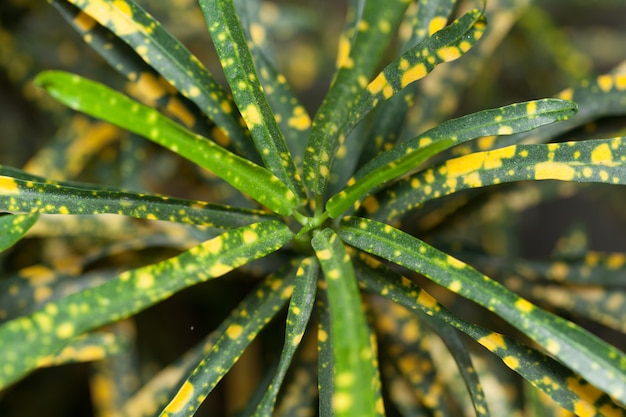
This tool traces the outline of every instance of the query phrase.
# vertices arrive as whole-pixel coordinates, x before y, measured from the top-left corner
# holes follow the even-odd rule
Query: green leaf
[[[260,18],[261,10],[261,1],[241,0],[235,0],[235,4],[241,24],[242,29],[248,41],[248,45],[267,100],[271,107],[279,126],[285,137],[286,143],[297,167],[301,167],[306,144],[306,139],[309,134],[311,119],[307,111],[300,101],[293,92],[286,78],[277,71],[268,52],[269,46],[267,40],[269,36],[268,29],[264,27]]]
[[[225,274],[233,269],[274,252],[288,242],[294,236],[286,225],[278,221],[258,223],[232,230],[205,242],[173,258],[123,273],[116,278],[96,287],[79,292],[49,303],[31,315],[18,318],[0,326],[0,348],[4,354],[0,358],[0,388],[4,387],[38,366],[43,358],[63,348],[76,336],[96,327],[127,317],[167,298],[177,291],[190,286]]]
[[[267,168],[289,188],[298,198],[303,200],[306,195],[296,167],[264,93],[253,63],[252,57],[238,19],[236,11],[232,0],[201,0],[200,4],[210,33],[235,101],[250,131],[256,147]]]
[[[413,47],[389,64],[385,68],[367,87],[360,97],[349,118],[349,122],[344,128],[344,134],[348,132],[365,116],[380,103],[389,99],[406,87],[426,76],[439,64],[456,60],[472,48],[482,36],[486,27],[486,20],[482,11],[475,9]]]
[[[495,109],[487,110],[450,120],[394,147],[380,155],[360,169],[349,186],[328,201],[326,207],[331,218],[338,217],[365,194],[381,184],[403,175],[416,168],[430,157],[455,145],[480,137],[487,137],[480,140],[491,142],[495,141],[495,135],[507,135],[530,130],[542,125],[567,119],[576,113],[576,103],[555,99],[545,99],[515,104]]]
[[[335,363],[333,348],[331,323],[332,319],[331,315],[327,288],[322,281],[318,281],[318,294],[316,300],[316,308],[319,319],[317,333],[317,354],[318,358],[317,369],[318,378],[317,382],[318,392],[318,408],[320,417],[334,417],[333,404],[333,395],[335,388],[334,375]]]
[[[573,412],[585,412],[589,415],[608,415],[625,416],[626,411],[605,393],[590,385],[582,378],[549,356],[527,346],[512,338],[465,321],[436,301],[431,295],[408,279],[382,265],[371,257],[366,257],[367,266],[360,262],[354,263],[358,271],[365,271],[360,276],[360,282],[366,290],[374,292],[392,300],[423,317],[432,318],[433,330],[438,332],[449,325],[465,333],[503,360],[504,364],[522,376],[564,408]],[[472,395],[477,416],[486,412],[485,399],[474,371],[464,375],[463,362],[459,362],[459,368],[469,390],[478,389]],[[450,349],[457,361],[460,353]]]
[[[378,389],[379,383],[375,365],[376,361],[370,338],[370,332],[365,317],[352,265],[349,257],[342,243],[330,228],[322,231],[316,231],[311,242],[323,271],[328,293],[330,312],[331,339],[334,361],[334,390],[332,396],[333,411],[336,416],[375,416],[383,414],[382,400]]]
[[[626,74],[605,74],[592,79],[584,81],[574,87],[565,90],[556,95],[557,98],[574,101],[578,107],[578,111],[576,115],[565,122],[543,127],[537,130],[516,134],[498,141],[498,148],[517,143],[542,143],[557,137],[562,134],[604,117],[617,116],[626,114]],[[477,142],[468,144],[460,150],[462,155],[475,151],[484,151],[492,149],[488,143]],[[459,156],[458,152],[455,156]]]
[[[166,30],[148,13],[132,0],[67,0],[84,12],[75,16],[75,25],[90,27],[89,18],[93,19],[110,30],[114,34],[132,47],[142,60],[157,71],[185,97],[195,104],[220,127],[220,131],[212,135],[221,143],[232,141],[244,156],[255,161],[254,149],[249,148],[249,132],[241,126],[240,117],[232,100],[221,86],[211,75],[197,58],[180,42]],[[145,85],[149,92],[151,88],[157,88],[157,93],[161,93],[158,80],[154,80],[148,70],[133,75],[135,83]]]
[[[109,331],[100,331],[87,333],[75,338],[63,349],[56,353],[41,359],[39,363],[41,367],[57,366],[70,363],[75,363],[97,361],[102,360],[110,356],[119,354],[123,351],[130,348],[131,342],[128,338]]]
[[[298,199],[291,190],[267,170],[226,150],[203,137],[193,133],[147,106],[141,104],[101,84],[65,72],[49,71],[40,74],[36,79],[36,83],[47,90],[53,97],[72,108],[115,124],[161,145],[211,171],[241,191],[279,214],[288,215],[299,205]]]
[[[626,355],[595,336],[572,323],[537,307],[464,263],[407,234],[388,225],[360,218],[353,217],[343,221],[338,233],[345,242],[366,252],[376,255],[421,274],[452,291],[481,305],[499,316],[521,331],[565,365],[579,374],[588,381],[620,402],[626,402]]]
[[[479,380],[466,344],[453,327],[463,331],[463,326],[450,325],[449,321],[458,319],[440,305],[425,292],[413,284],[409,284],[408,280],[371,257],[361,253],[354,263],[359,282],[365,289],[397,302],[417,314],[419,318],[423,322],[443,340],[456,363],[461,376],[469,393],[477,416],[490,416],[484,392]],[[397,338],[401,342],[403,331],[397,331]],[[405,373],[405,378],[409,380],[415,377]],[[415,343],[414,341],[406,340],[405,344]],[[393,312],[401,316],[402,312]],[[435,302],[434,307],[429,301]],[[452,317],[451,320],[446,314]],[[386,320],[386,316],[381,316]],[[422,383],[421,379],[417,382]]]
[[[297,267],[293,266],[284,271],[268,277],[254,290],[248,295],[220,326],[217,330],[218,337],[211,349],[183,383],[174,397],[159,415],[160,417],[190,416],[194,414],[202,402],[239,358],[248,345],[267,324],[282,308],[293,292],[293,276]]]
[[[349,117],[358,97],[369,82],[374,71],[378,65],[387,45],[393,34],[392,28],[396,27],[408,5],[408,0],[391,0],[384,2],[366,1],[362,13],[356,15],[355,31],[352,42],[344,34],[340,39],[339,47],[338,70],[333,80],[331,87],[313,121],[311,132],[304,159],[304,180],[309,189],[317,195],[322,195],[328,181],[333,158],[335,153],[345,140],[345,127],[349,122]]]
[[[27,214],[14,215],[0,214],[0,251],[4,251],[12,246],[22,238],[35,223],[39,217],[37,213]],[[12,182],[4,177],[0,176],[0,190],[6,187],[13,187]],[[3,204],[0,197],[0,204],[4,210],[12,211]],[[15,188],[11,188],[14,195],[16,192]]]
[[[293,295],[289,304],[286,326],[285,340],[277,370],[265,394],[253,415],[261,417],[272,415],[275,402],[289,366],[302,339],[313,309],[317,286],[317,277],[320,266],[314,258],[308,258],[303,260],[296,273]]]
[[[5,185],[0,185],[0,204],[5,210],[13,212],[49,214],[68,214],[77,215],[110,213],[154,220],[162,220],[223,228],[237,227],[273,218],[265,213],[255,210],[250,210],[210,204],[205,202],[172,198],[164,196],[113,190],[109,187],[103,187],[93,184],[81,185],[69,182],[55,182],[14,169],[0,166],[0,179]]]
[[[457,192],[464,189],[484,187],[490,185],[526,180],[552,180],[617,184],[626,184],[626,138],[618,138],[544,144],[522,145],[515,145],[490,151],[474,153],[450,160],[440,165],[430,168],[403,180],[383,192],[373,200],[363,205],[372,209],[370,214],[388,221],[427,201]]]

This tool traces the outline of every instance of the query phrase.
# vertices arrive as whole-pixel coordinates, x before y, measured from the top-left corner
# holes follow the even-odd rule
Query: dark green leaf
[[[254,339],[258,333],[283,307],[293,292],[293,275],[295,266],[289,271],[266,278],[257,288],[248,295],[220,326],[217,332],[218,336],[215,344],[183,383],[174,397],[159,415],[163,417],[173,417],[192,416],[203,401],[238,359],[246,348]]]
[[[565,365],[620,402],[626,402],[626,355],[595,336],[572,323],[537,307],[464,263],[407,234],[388,225],[360,218],[353,217],[343,221],[338,233],[341,238],[351,245],[419,273],[454,292],[477,303],[496,314],[517,328]]]
[[[38,366],[43,358],[66,346],[73,338],[93,328],[127,317],[171,296],[176,291],[225,274],[231,270],[275,251],[288,242],[293,235],[287,226],[277,221],[258,223],[232,230],[191,249],[174,258],[126,272],[103,284],[49,303],[33,314],[15,319],[0,326],[0,348],[4,354],[0,358],[0,387],[4,387]]]
[[[328,201],[326,207],[331,218],[338,217],[363,195],[383,183],[403,175],[416,168],[428,158],[455,145],[480,137],[485,137],[480,140],[491,142],[495,140],[495,135],[507,135],[530,130],[542,125],[567,119],[576,113],[576,103],[554,99],[546,99],[515,104],[495,109],[487,110],[450,120],[416,137],[406,141],[383,153],[367,164],[356,173],[354,180],[348,187]]]
[[[305,192],[293,160],[267,100],[260,82],[232,0],[201,0],[200,4],[212,39],[223,67],[226,78],[230,86],[233,97],[250,131],[256,147],[267,168],[278,178],[300,199],[305,199]]]
[[[9,248],[22,238],[35,223],[39,217],[37,213],[33,213],[31,214],[24,214],[16,215],[0,214],[0,251],[3,251]],[[20,192],[14,184],[6,177],[0,176],[0,190],[5,189],[12,189],[11,194],[14,196]],[[0,197],[0,204],[2,210],[13,211],[4,204],[2,204],[2,200]]]

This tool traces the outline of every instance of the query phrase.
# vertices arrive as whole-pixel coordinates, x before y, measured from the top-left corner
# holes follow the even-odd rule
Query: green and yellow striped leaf
[[[152,220],[160,220],[224,228],[238,227],[273,218],[260,211],[210,204],[200,201],[186,200],[157,195],[128,192],[121,190],[111,190],[110,186],[101,188],[97,185],[81,185],[69,182],[58,182],[31,175],[13,168],[0,167],[0,205],[6,210],[15,213],[26,213],[78,215],[95,214],[116,214]]]
[[[413,138],[402,143],[375,158],[358,171],[348,187],[330,199],[326,204],[326,208],[331,218],[337,217],[347,210],[352,204],[379,185],[403,175],[416,168],[427,159],[448,148],[479,137],[484,141],[491,143],[496,140],[496,135],[506,135],[530,130],[542,125],[567,119],[576,113],[576,105],[572,102],[555,99],[540,100],[514,104],[496,109],[487,110],[450,120]]]
[[[617,184],[626,184],[626,141],[623,137],[618,138],[544,144],[514,145],[490,151],[473,153],[457,158],[449,160],[442,164],[425,170],[399,182],[364,204],[370,215],[388,221],[416,207],[424,202],[466,189],[484,187],[490,185],[527,180],[552,180]]]
[[[518,329],[561,362],[617,401],[626,403],[626,355],[595,336],[572,323],[537,307],[466,264],[403,232],[388,225],[361,218],[352,217],[344,220],[338,230],[338,234],[343,241],[364,251],[376,255],[421,274],[454,292],[469,299],[493,312]]]
[[[35,82],[46,90],[55,98],[72,108],[117,125],[157,143],[211,171],[241,191],[279,214],[288,215],[300,204],[299,198],[285,185],[269,171],[230,152],[199,135],[191,132],[182,126],[165,117],[152,108],[141,104],[101,84],[64,72],[50,71],[39,74]]]
[[[305,197],[305,192],[298,172],[266,97],[258,76],[232,0],[201,0],[200,4],[212,39],[223,67],[226,78],[230,86],[233,97],[251,134],[258,152],[267,168],[278,178],[302,201]]]
[[[212,390],[239,358],[248,345],[265,326],[283,307],[293,292],[293,277],[297,264],[283,271],[268,277],[253,291],[248,295],[220,326],[217,332],[219,336],[210,350],[185,380],[174,397],[159,415],[161,417],[175,417],[192,416]]]
[[[0,326],[0,348],[4,354],[0,358],[0,387],[4,387],[41,365],[43,358],[60,350],[77,336],[91,329],[127,317],[167,298],[177,291],[190,286],[225,274],[235,268],[273,252],[287,243],[294,236],[288,227],[279,221],[257,223],[232,230],[193,248],[173,258],[126,272],[103,284],[68,296],[56,301],[51,302],[32,314],[14,319]]]
[[[416,313],[421,317],[431,317],[434,323],[441,323],[432,329],[436,331],[449,325],[468,335],[502,360],[504,364],[522,376],[557,403],[566,409],[581,415],[598,416],[626,416],[626,411],[606,393],[591,385],[578,375],[549,356],[525,345],[511,337],[484,328],[473,323],[469,323],[447,309],[428,293],[408,279],[369,258],[366,266],[360,262],[355,263],[357,270],[366,272],[360,275],[360,282],[365,289],[382,295]],[[487,412],[484,395],[474,372],[463,375],[463,364],[459,362],[459,368],[471,393],[477,415],[483,415]],[[479,390],[472,394],[472,386]]]
[[[376,362],[369,329],[365,317],[351,261],[341,241],[330,228],[322,231],[316,231],[311,242],[323,271],[328,294],[330,317],[331,341],[334,359],[333,374],[334,390],[332,394],[332,406],[335,416],[377,416],[385,413],[379,388],[380,384],[375,366]]]
[[[308,142],[304,159],[304,182],[315,195],[323,195],[328,181],[332,163],[336,152],[345,140],[345,127],[349,122],[349,117],[358,97],[369,82],[385,51],[387,45],[394,33],[393,29],[400,21],[409,3],[407,0],[392,0],[384,2],[367,1],[361,6],[363,10],[354,11],[355,24],[352,33],[342,35],[339,42],[338,70],[334,77],[329,91],[313,120],[310,137]]]

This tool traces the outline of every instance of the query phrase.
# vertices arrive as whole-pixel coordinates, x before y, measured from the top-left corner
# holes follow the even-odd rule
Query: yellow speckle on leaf
[[[260,111],[257,105],[251,103],[242,110],[242,115],[248,126],[251,129],[262,124],[262,119]]]
[[[537,109],[537,105],[535,101],[532,101],[528,103],[527,102],[526,109],[528,115],[533,115],[536,113]]]
[[[422,78],[426,76],[428,72],[426,67],[423,63],[419,63],[403,72],[401,80],[401,85],[403,88],[413,82]]]
[[[4,176],[0,176],[0,193],[3,194],[11,194],[16,195],[20,193],[17,182],[12,178]]]
[[[498,130],[498,135],[511,135],[513,132],[513,128],[512,130],[511,126],[501,126]]]
[[[535,165],[535,180],[551,179],[567,181],[571,181],[575,176],[576,170],[565,163],[551,162],[543,162]]]
[[[434,18],[430,22],[428,30],[430,36],[431,35],[445,27],[447,20],[445,17],[441,16],[438,16]]]
[[[289,126],[297,130],[303,131],[309,128],[311,124],[310,118],[303,107],[299,106],[293,110],[293,116],[288,119],[288,126]]]
[[[524,299],[520,299],[515,302],[515,307],[520,311],[524,313],[528,313],[532,311],[534,308],[533,304]]]
[[[506,350],[507,346],[502,335],[498,333],[492,333],[488,335],[481,337],[478,341],[481,345],[485,346],[489,351],[493,351],[497,348]]]
[[[226,332],[227,336],[231,339],[236,339],[240,337],[243,331],[243,327],[242,326],[237,324],[234,324],[229,327],[228,328]]]
[[[258,239],[258,234],[255,232],[251,230],[246,230],[243,234],[243,240],[246,244],[250,244],[254,242]]]
[[[75,326],[71,323],[67,323],[67,322],[59,325],[56,331],[57,336],[62,339],[66,339],[70,337],[74,336],[75,330]]]
[[[353,401],[353,397],[349,393],[343,392],[336,392],[333,396],[332,402],[333,404],[333,408],[336,413],[344,413],[348,411],[352,407]]]
[[[515,357],[511,356],[507,356],[503,358],[503,362],[510,368],[516,370],[519,365],[519,360]]]
[[[477,141],[478,148],[483,151],[486,151],[492,148],[495,142],[496,136],[491,135],[493,136],[487,136],[479,138]]]
[[[81,11],[76,16],[73,20],[74,24],[83,31],[86,32],[90,31],[94,27],[96,23],[95,20],[85,13]]]
[[[217,277],[222,275],[232,270],[232,267],[218,262],[210,268],[208,272],[211,277]]]
[[[192,399],[194,391],[194,387],[189,381],[185,381],[181,388],[179,390],[176,395],[167,406],[164,411],[168,413],[178,413],[182,411],[188,403],[190,403]]]
[[[607,165],[613,161],[613,156],[610,148],[608,144],[604,143],[596,147],[595,147],[591,154],[591,162],[595,164],[602,164]]]
[[[608,92],[612,89],[613,85],[613,77],[610,75],[602,75],[597,78],[597,81],[598,85],[603,92]]]
[[[136,287],[140,289],[146,289],[151,288],[154,284],[154,277],[152,274],[145,272],[140,272],[138,276],[137,275]]]
[[[449,62],[457,59],[461,57],[461,52],[457,47],[453,46],[446,46],[448,47],[444,47],[440,48],[437,52],[437,55],[445,62]]]

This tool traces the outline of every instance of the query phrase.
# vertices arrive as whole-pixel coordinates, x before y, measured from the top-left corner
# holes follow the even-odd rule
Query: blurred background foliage
[[[97,55],[47,2],[31,0],[1,0],[0,5],[0,164],[19,167],[57,179],[74,179],[209,201],[228,200],[228,189],[207,186],[212,180],[178,157],[114,128],[70,111],[34,88],[30,81],[41,70],[62,68],[134,94],[139,93]],[[494,50],[487,60],[461,59],[443,75],[456,82],[455,91],[436,91],[445,95],[442,112],[422,118],[433,122],[445,118],[520,101],[552,96],[558,92],[602,73],[626,70],[626,3],[622,0],[512,0],[517,12],[501,18],[485,48]],[[469,208],[458,215],[445,198],[414,224],[436,243],[461,251],[474,245],[502,255],[541,261],[555,255],[575,258],[589,251],[626,254],[626,214],[622,187],[548,183],[524,185],[508,192],[503,186],[481,193],[477,202],[468,197]],[[80,225],[64,224],[55,235],[53,223],[41,219],[40,234],[48,239],[31,238],[21,242],[0,260],[2,277],[27,273],[32,265],[63,271],[69,276],[104,269],[110,273],[171,256],[194,242],[175,242],[176,229],[143,221],[107,219],[105,223],[94,223],[89,238],[77,233],[90,219],[80,220]],[[121,324],[114,331],[137,343],[126,352],[129,363],[140,358],[141,376],[148,378],[214,329],[255,282],[242,272],[227,281],[210,282],[181,293]],[[334,67],[337,37],[343,25],[345,1],[286,0],[265,3],[260,13],[270,32],[278,65],[312,114],[326,92]],[[84,364],[40,370],[0,395],[0,416],[88,416],[93,404],[112,402],[110,386],[93,376],[99,371]],[[280,339],[269,333],[282,331],[279,324],[262,333],[215,394],[210,396],[197,415],[215,415],[217,409],[233,415],[242,408],[261,377],[258,364],[275,361]],[[199,7],[194,0],[158,1],[138,1],[168,28],[220,79],[220,70]],[[472,262],[526,296],[552,306],[559,297],[557,289],[520,284],[524,264],[506,274],[506,268],[474,258]],[[610,118],[567,133],[567,139],[626,134],[624,118]],[[623,330],[582,320],[583,324],[625,350]],[[162,229],[169,237],[165,244],[132,247],[132,239]],[[504,402],[519,401],[509,387],[497,381],[484,389]],[[424,79],[424,90],[438,87],[436,73]],[[128,380],[121,391],[133,392],[144,381]],[[478,366],[490,370],[492,364],[479,362]],[[39,280],[45,273],[30,270]],[[416,108],[429,112],[427,102]],[[501,415],[495,403],[492,415]],[[464,307],[462,302],[453,309],[460,312]],[[65,162],[52,161],[61,155]],[[88,138],[77,143],[76,137]]]

